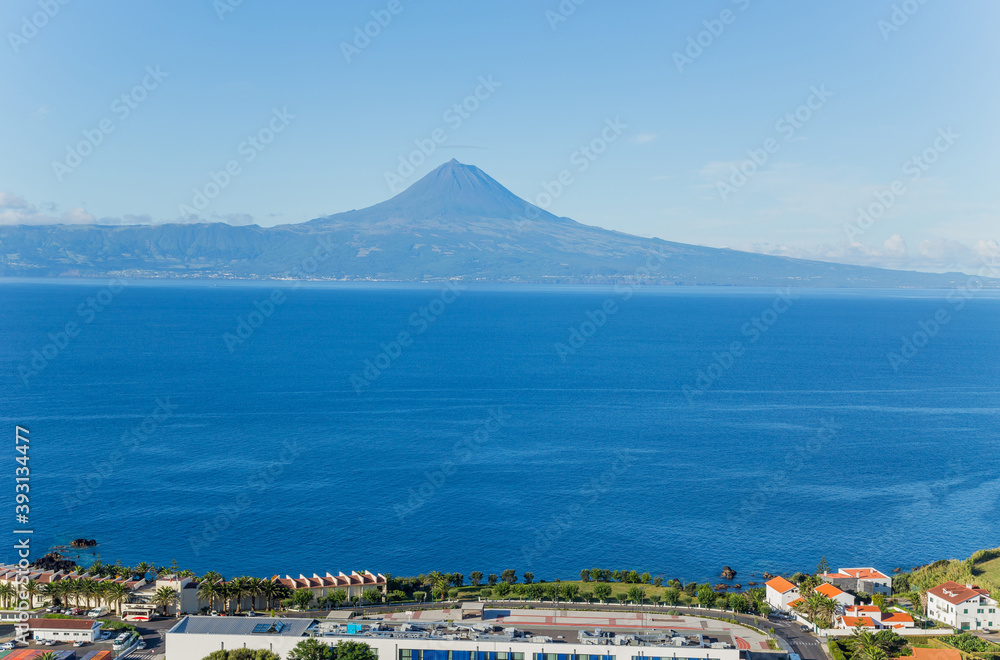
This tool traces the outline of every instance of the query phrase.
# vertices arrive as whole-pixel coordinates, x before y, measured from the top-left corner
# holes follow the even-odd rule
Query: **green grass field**
[[[924,589],[933,587],[949,579],[963,584],[972,583],[991,591],[1000,591],[1000,548],[981,550],[973,554],[970,558],[963,560],[942,560],[923,567],[911,573],[911,585]]]

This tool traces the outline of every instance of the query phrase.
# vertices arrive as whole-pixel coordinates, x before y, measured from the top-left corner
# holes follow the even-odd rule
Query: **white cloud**
[[[34,205],[27,202],[24,198],[9,192],[0,192],[0,225],[30,224],[34,225],[45,224],[88,224],[94,222],[94,217],[81,207],[75,207],[59,215],[57,207],[53,205],[46,205],[41,209]]]
[[[641,133],[631,138],[631,141],[636,144],[646,144],[651,142],[655,140],[659,137],[658,134],[652,133]]]
[[[934,272],[957,271],[972,273],[980,272],[984,267],[1000,261],[1000,243],[992,239],[983,239],[970,246],[954,240],[942,239],[923,240],[915,251],[911,251],[901,234],[894,234],[880,245],[872,245],[861,242],[837,245],[825,244],[808,247],[761,243],[741,246],[737,249],[778,256],[895,269]]]
[[[111,225],[149,225],[163,222],[176,223],[206,223],[221,222],[233,225],[250,225],[256,222],[254,216],[244,213],[213,214],[208,217],[193,216],[174,218],[167,220],[158,220],[147,214],[125,214],[121,216],[105,216],[98,218],[82,207],[74,207],[61,213],[57,204],[50,203],[36,205],[28,202],[24,198],[12,193],[0,191],[0,225],[88,224]]]

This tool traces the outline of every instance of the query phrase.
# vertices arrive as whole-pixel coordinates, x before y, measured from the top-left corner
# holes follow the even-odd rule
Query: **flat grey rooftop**
[[[264,636],[300,637],[306,635],[306,631],[316,623],[315,619],[301,618],[238,617],[187,616],[168,632],[176,634],[246,635],[258,634]]]

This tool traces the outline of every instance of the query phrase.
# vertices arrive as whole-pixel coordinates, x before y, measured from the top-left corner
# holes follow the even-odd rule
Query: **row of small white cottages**
[[[841,568],[835,573],[825,573],[818,576],[825,581],[814,590],[836,602],[834,622],[836,628],[853,628],[857,625],[873,630],[890,628],[895,629],[915,627],[911,615],[901,612],[882,613],[878,607],[870,605],[857,605],[855,597],[843,589],[872,594],[891,595],[891,578],[871,567],[859,568]],[[772,609],[781,612],[793,611],[796,605],[804,600],[798,586],[780,576],[765,582],[766,600]]]

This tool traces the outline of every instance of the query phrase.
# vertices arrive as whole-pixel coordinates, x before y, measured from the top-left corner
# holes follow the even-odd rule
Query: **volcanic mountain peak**
[[[476,166],[464,164],[452,159],[433,170],[404,190],[386,201],[352,213],[377,218],[389,218],[415,220],[446,218],[494,218],[512,221],[527,217],[536,220],[560,221],[557,217],[520,198]],[[367,219],[354,217],[354,221]]]

